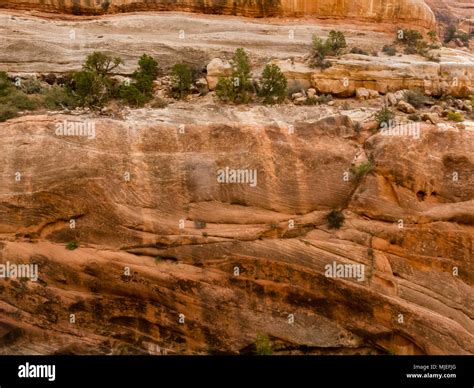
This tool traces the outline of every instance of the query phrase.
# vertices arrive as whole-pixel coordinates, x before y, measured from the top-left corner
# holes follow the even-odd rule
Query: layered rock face
[[[449,95],[466,98],[474,93],[474,55],[463,51],[456,51],[441,49],[439,63],[422,60],[414,56],[396,57],[375,57],[360,55],[348,54],[334,61],[334,65],[327,69],[315,69],[300,63],[288,61],[274,61],[293,85],[312,86],[320,93],[327,93],[345,97],[354,96],[357,88],[363,87],[375,90],[381,93],[393,92],[398,90],[418,88],[428,95],[436,96]],[[215,74],[213,78],[219,78]]]
[[[123,121],[94,117],[61,115],[27,116],[0,124],[2,157],[0,195],[0,262],[33,263],[40,269],[38,282],[3,279],[0,288],[0,336],[2,353],[151,353],[244,353],[250,349],[258,332],[268,333],[278,353],[349,354],[473,354],[474,346],[473,237],[474,233],[473,166],[474,132],[455,129],[443,131],[423,123],[420,136],[386,136],[363,131],[357,136],[349,116],[316,117],[310,107],[192,109],[185,105],[156,111],[135,111]],[[330,277],[326,265],[353,264],[365,269],[362,277]],[[340,229],[329,229],[326,217],[331,209],[342,209],[346,220]],[[350,169],[369,158],[376,169],[367,175],[357,178]],[[84,136],[64,136],[63,129],[73,122],[85,124]],[[222,171],[247,170],[239,184],[221,176]],[[78,240],[79,248],[67,251],[65,243]]]
[[[470,0],[425,0],[426,4],[433,10],[438,21],[445,24],[456,23],[458,19],[469,18],[474,18],[474,3]]]
[[[354,18],[372,22],[409,23],[425,28],[433,28],[435,20],[434,15],[428,6],[421,0],[356,0],[345,2],[333,0],[256,0],[251,2],[242,0],[232,1],[212,0],[200,1],[180,0],[176,1],[162,0],[143,1],[131,0],[81,0],[77,1],[41,0],[3,0],[1,6],[13,9],[38,9],[43,11],[82,14],[97,14],[136,11],[185,11],[215,14],[237,15],[255,17],[284,16],[296,17],[307,16],[319,18]]]

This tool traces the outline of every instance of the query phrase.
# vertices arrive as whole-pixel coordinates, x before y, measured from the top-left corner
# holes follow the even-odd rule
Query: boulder
[[[437,113],[439,115],[441,115],[443,111],[443,107],[442,107],[438,105],[434,105],[430,108],[430,112]]]
[[[295,103],[293,104],[299,105],[303,105],[307,100],[307,98],[303,96],[297,98],[295,98],[293,102]]]
[[[402,112],[409,114],[415,113],[416,111],[416,110],[412,105],[407,102],[403,100],[402,100],[397,103],[397,109]]]
[[[232,73],[232,67],[230,63],[219,58],[213,58],[207,66],[207,77],[206,77],[209,90],[214,90],[220,77],[226,76],[230,76]]]
[[[396,106],[398,101],[394,93],[387,93],[385,97],[385,103],[390,106]]]
[[[356,96],[358,100],[366,100],[370,98],[370,93],[368,89],[364,88],[357,88],[356,91]]]
[[[316,96],[316,90],[313,88],[309,88],[306,93],[308,98],[312,98]]]
[[[438,114],[434,112],[429,112],[431,113],[424,113],[421,118],[424,121],[428,121],[431,123],[436,125],[437,124],[440,122],[440,118]]]

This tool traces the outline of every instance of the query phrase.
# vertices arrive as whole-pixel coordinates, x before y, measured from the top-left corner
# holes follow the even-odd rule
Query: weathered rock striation
[[[438,130],[436,126],[422,124],[420,138],[354,132],[352,119],[344,115],[315,116],[310,107],[193,109],[184,105],[154,111],[144,109],[130,113],[125,121],[83,116],[60,115],[26,116],[0,124],[2,157],[0,172],[0,263],[37,263],[40,269],[38,282],[3,279],[0,284],[0,353],[152,353],[246,353],[251,347],[257,332],[269,333],[277,353],[348,354],[474,354],[473,238],[474,234],[473,164],[474,132],[465,129]],[[217,182],[217,172],[224,168],[257,170],[256,185]],[[325,265],[335,263],[364,265],[364,280],[325,277]],[[58,124],[90,119],[95,125],[95,137],[57,136]],[[329,229],[325,216],[333,209],[342,209],[346,219],[341,229]],[[351,167],[369,158],[375,171],[358,179],[351,172]],[[76,240],[80,246],[71,252],[65,248],[66,242]],[[75,230],[70,228],[70,219],[76,220]],[[76,323],[70,324],[70,314],[75,314]]]
[[[71,13],[79,15],[86,14],[97,14],[139,11],[186,11],[212,14],[235,15],[253,17],[262,17],[279,16],[298,17],[307,16],[324,19],[330,18],[334,19],[351,18],[380,23],[405,23],[415,25],[422,28],[432,28],[435,23],[435,17],[430,8],[421,0],[389,0],[383,1],[355,0],[344,2],[333,0],[264,0],[246,1],[242,0],[232,1],[210,0],[204,1],[176,0],[178,1],[160,0],[145,1],[141,0],[101,0],[97,1],[85,0],[72,1],[46,0],[4,0],[0,5],[5,8],[16,9],[36,9],[51,12]]]

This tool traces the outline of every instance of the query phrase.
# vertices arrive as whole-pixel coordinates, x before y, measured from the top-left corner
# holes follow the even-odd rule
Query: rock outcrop
[[[403,89],[418,88],[428,95],[439,96],[445,94],[461,97],[468,97],[474,93],[474,56],[470,53],[446,49],[441,49],[439,63],[426,61],[420,57],[412,56],[391,57],[383,56],[378,57],[350,54],[345,55],[332,61],[333,65],[327,69],[315,69],[301,63],[293,63],[289,61],[273,61],[283,72],[291,84],[306,87],[312,86],[320,93],[328,93],[344,97],[355,96],[357,88],[366,88],[382,93],[393,92]]]
[[[175,1],[159,0],[146,1],[140,0],[103,0],[99,1],[81,0],[76,1],[42,0],[5,0],[0,3],[2,7],[13,9],[36,9],[51,12],[72,13],[78,15],[141,11],[184,11],[214,14],[236,15],[254,17],[284,16],[291,17],[298,17],[307,16],[324,19],[331,18],[335,19],[350,18],[379,23],[403,23],[415,25],[422,28],[433,28],[435,21],[434,14],[422,0],[391,0],[383,1],[353,0],[349,2],[342,2],[334,0],[260,0],[249,2],[244,0],[228,1],[212,0],[208,1],[180,0]]]
[[[0,336],[2,353],[200,354],[205,353],[244,353],[250,350],[258,332],[269,333],[276,353],[349,354],[474,354],[473,237],[474,233],[473,164],[474,132],[465,130],[440,131],[434,126],[422,124],[420,137],[356,134],[349,116],[315,117],[311,107],[193,109],[185,105],[156,111],[141,110],[130,113],[125,121],[94,117],[63,115],[26,116],[0,124],[2,157],[0,180],[0,263],[36,263],[39,267],[38,282],[3,279],[0,286]],[[364,279],[328,277],[325,266],[335,263],[356,264],[365,267]],[[256,170],[256,182],[227,183],[217,180],[220,169]],[[93,122],[96,136],[62,136],[58,130],[65,122]],[[326,218],[331,209],[342,209],[346,220],[340,229],[329,229]],[[366,176],[354,173],[360,160],[372,160],[374,170]],[[70,241],[78,241],[79,248],[69,251],[64,247]]]

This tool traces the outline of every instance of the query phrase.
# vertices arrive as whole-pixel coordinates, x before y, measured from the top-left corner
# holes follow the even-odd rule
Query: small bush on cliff
[[[438,40],[437,32],[434,30],[430,30],[432,31],[429,31],[427,35],[428,35],[429,38],[431,43],[433,44],[437,42]]]
[[[262,73],[261,80],[261,87],[259,93],[260,96],[264,98],[264,103],[272,104],[275,103],[279,103],[285,100],[287,93],[287,81],[285,77],[278,66],[274,64],[270,65],[266,65]]]
[[[311,55],[310,65],[314,67],[318,67],[324,69],[332,66],[331,63],[326,60],[325,59],[327,55],[339,55],[343,48],[347,47],[345,37],[343,33],[339,31],[331,30],[328,37],[325,42],[320,38],[313,34],[312,40]]]
[[[71,240],[73,241],[69,241],[66,245],[66,249],[70,250],[74,250],[78,248],[79,245],[78,244],[75,240]]]
[[[16,117],[18,114],[18,109],[14,106],[10,104],[0,104],[0,122],[3,122],[9,119]]]
[[[389,125],[390,121],[392,121],[393,120],[395,116],[393,112],[387,107],[383,107],[382,109],[378,111],[375,115],[375,120],[377,121],[379,129],[383,125]]]
[[[450,120],[456,122],[460,122],[464,121],[464,118],[462,114],[458,112],[448,112],[447,117]]]
[[[7,74],[4,72],[0,72],[0,97],[6,96],[10,91],[13,87],[13,85],[9,79]]]
[[[410,104],[417,109],[423,107],[428,100],[428,99],[420,89],[415,88],[410,90],[405,91],[404,96],[404,100]]]
[[[416,46],[417,43],[423,39],[422,35],[419,31],[411,29],[398,29],[396,37],[396,41],[403,44],[407,46]]]
[[[257,337],[256,337],[254,345],[255,345],[255,350],[256,354],[261,355],[270,355],[274,352],[273,351],[270,339],[268,335],[263,333],[257,333]]]
[[[470,40],[471,36],[468,34],[458,30],[455,26],[451,25],[446,30],[444,37],[444,43],[447,44],[452,41],[454,40],[458,40],[463,43],[464,47],[469,47]]]
[[[5,121],[17,116],[19,111],[36,109],[37,105],[36,101],[20,90],[11,82],[6,73],[0,71],[0,121]]]
[[[158,62],[150,56],[143,54],[140,58],[138,62],[138,68],[131,76],[134,80],[134,86],[142,93],[143,93],[147,100],[152,97],[153,82],[156,78],[159,72]]]
[[[72,74],[74,82],[73,90],[78,100],[79,105],[83,106],[87,106],[92,108],[101,107],[113,97],[114,84],[110,77],[90,71],[79,71]]]
[[[129,81],[122,83],[118,89],[118,96],[129,105],[135,107],[140,107],[152,99],[153,93],[153,82],[159,72],[158,62],[150,56],[143,54],[138,61],[138,69],[132,73],[131,77],[133,81],[131,84]]]
[[[232,65],[232,72],[231,77],[221,77],[218,82],[216,88],[216,94],[221,101],[239,104],[240,103],[247,103],[251,100],[253,89],[251,78],[251,68],[249,59],[244,49],[238,47],[231,61]]]
[[[101,107],[117,94],[117,87],[116,83],[111,77],[112,71],[116,69],[123,62],[120,58],[107,55],[101,52],[96,51],[86,57],[82,71],[72,73],[72,88],[74,93],[77,97],[79,105],[95,108]]]
[[[111,74],[123,61],[118,57],[114,57],[110,56],[98,51],[88,55],[83,66],[83,71],[94,73],[103,76],[107,76]]]
[[[329,50],[329,54],[334,55],[338,55],[340,54],[342,49],[346,48],[347,46],[344,34],[340,31],[331,30],[329,34],[326,44]]]
[[[138,88],[135,84],[128,85],[124,84],[119,87],[119,97],[125,102],[129,105],[135,107],[141,107],[146,103],[148,99],[146,95],[140,90]]]
[[[384,47],[383,45],[382,52],[383,52],[389,56],[395,56],[397,53],[397,51],[395,47],[390,45],[385,45]]]
[[[342,226],[345,220],[345,218],[342,212],[337,210],[333,210],[328,214],[327,219],[329,229],[340,229]]]
[[[194,219],[194,224],[196,229],[202,229],[206,228],[207,224],[206,221],[200,219],[196,219],[195,221]]]
[[[175,64],[172,68],[172,91],[173,97],[178,98],[183,98],[191,92],[191,88],[193,83],[193,74],[192,70],[189,65],[181,63],[182,64]]]
[[[153,80],[154,79],[158,76],[160,70],[159,69],[159,65],[157,61],[152,57],[146,54],[143,54],[140,58],[138,62],[139,69],[133,74],[140,73],[150,76]]]
[[[38,79],[34,78],[30,78],[21,82],[20,86],[20,90],[27,94],[37,94],[42,92],[43,88],[42,84]]]
[[[373,171],[374,167],[372,163],[369,161],[365,162],[364,162],[357,166],[355,166],[351,168],[351,172],[355,175],[356,179],[359,180],[363,178],[366,175]]]
[[[43,100],[43,104],[46,108],[51,109],[61,109],[72,108],[76,107],[78,103],[75,97],[67,87],[63,87],[56,85],[54,85],[44,93]]]

